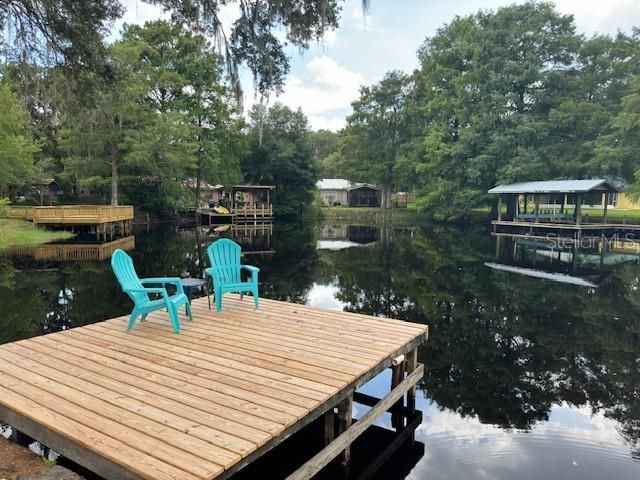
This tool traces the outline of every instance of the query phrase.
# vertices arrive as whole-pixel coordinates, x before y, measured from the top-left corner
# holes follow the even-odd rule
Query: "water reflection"
[[[640,419],[640,269],[633,246],[615,245],[608,249],[552,249],[514,239],[497,240],[483,229],[356,227],[298,223],[244,232],[236,238],[250,254],[246,261],[261,267],[261,295],[273,298],[430,324],[431,336],[420,356],[428,371],[420,384],[419,408],[426,414],[417,439],[427,444],[426,454],[407,478],[475,478],[481,473],[494,478],[637,478],[640,471]],[[16,257],[0,259],[0,343],[127,313],[131,306],[114,281],[107,261],[56,262]],[[132,256],[142,276],[167,275],[199,276],[206,265],[206,246],[218,237],[235,233],[213,229],[182,230],[164,228],[148,232],[137,232]],[[553,274],[551,278],[537,278],[512,270],[488,268],[486,262]],[[379,377],[365,388],[377,396],[388,390],[388,380]],[[554,281],[557,274],[589,282],[588,288]],[[330,241],[349,242],[350,248],[325,248]]]
[[[629,262],[638,262],[639,254],[637,242],[611,241],[604,239],[589,239],[585,242],[576,242],[570,239],[530,239],[515,235],[501,235],[496,238],[496,253],[494,262],[486,262],[485,266],[498,270],[585,287],[597,288],[608,279],[612,272],[611,266]]]

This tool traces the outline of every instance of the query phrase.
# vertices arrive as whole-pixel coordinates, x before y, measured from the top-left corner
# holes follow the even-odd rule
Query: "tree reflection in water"
[[[630,443],[634,456],[640,456],[640,315],[639,268],[636,261],[610,267],[613,275],[598,288],[583,288],[489,269],[483,263],[494,259],[494,241],[484,230],[474,231],[437,228],[426,230],[394,230],[380,235],[381,241],[364,249],[356,248],[322,253],[318,279],[338,285],[337,296],[350,311],[429,323],[431,337],[420,353],[427,370],[421,385],[429,398],[463,416],[476,416],[482,422],[512,429],[529,429],[537,422],[547,420],[552,406],[564,402],[574,406],[587,406],[619,422],[621,435]]]
[[[420,354],[427,370],[420,387],[440,408],[508,429],[528,429],[548,419],[553,406],[565,403],[591,409],[619,422],[619,431],[633,449],[633,455],[640,457],[640,271],[636,261],[604,266],[612,273],[596,288],[578,287],[487,268],[484,263],[496,261],[495,241],[484,229],[335,227],[302,223],[276,226],[272,232],[242,238],[247,262],[261,267],[261,292],[264,297],[304,303],[315,285],[333,285],[336,297],[350,311],[430,324],[430,338]],[[0,343],[89,323],[128,313],[130,305],[113,278],[108,261],[64,263],[37,262],[24,258],[1,259],[0,304]],[[161,274],[201,276],[206,263],[206,246],[221,235],[230,234],[209,229],[180,231],[174,227],[136,235],[136,247],[132,254],[141,277]],[[251,255],[251,249],[267,254]]]

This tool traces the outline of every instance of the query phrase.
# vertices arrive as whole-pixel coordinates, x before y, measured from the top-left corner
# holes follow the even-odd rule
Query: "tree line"
[[[7,193],[12,186],[17,192],[42,176],[53,176],[69,201],[94,199],[114,204],[131,203],[147,211],[169,214],[194,206],[204,183],[230,185],[246,181],[274,184],[278,187],[278,214],[291,214],[310,202],[310,191],[315,183],[309,146],[309,127],[304,113],[276,104],[269,108],[257,103],[246,122],[223,75],[222,59],[202,35],[193,34],[175,22],[155,21],[141,26],[125,26],[121,39],[108,46],[106,62],[111,73],[109,78],[95,76],[90,100],[67,87],[68,78],[57,69],[22,64],[10,65],[3,72],[0,93],[6,111],[1,120],[0,155],[7,160],[0,182]]]
[[[290,64],[284,48],[289,44],[303,49],[338,25],[341,0],[266,1],[210,0],[187,2],[147,0],[171,13],[171,20],[148,22],[144,26],[125,25],[116,42],[106,42],[114,21],[125,12],[119,0],[99,0],[87,3],[68,0],[0,0],[0,122],[0,197],[27,192],[32,181],[54,177],[65,201],[75,202],[88,199],[116,204],[125,202],[161,214],[171,214],[196,203],[200,187],[205,183],[229,185],[241,181],[275,184],[281,194],[276,203],[276,215],[288,215],[311,203],[315,180],[308,122],[302,113],[277,104],[267,109],[271,95],[281,92]],[[243,66],[253,74],[256,105],[246,121],[242,112],[239,70]],[[236,21],[223,26],[223,9],[237,5]]]
[[[464,215],[474,208],[491,205],[487,190],[499,183],[539,179],[604,177],[640,196],[640,30],[588,37],[577,33],[573,17],[558,13],[551,3],[531,2],[455,18],[424,41],[417,52],[419,66],[411,74],[392,70],[377,84],[362,87],[343,130],[311,132],[304,114],[276,104],[267,109],[269,97],[281,91],[289,66],[284,43],[303,48],[339,23],[340,1],[239,2],[239,18],[228,33],[221,27],[220,12],[226,1],[179,2],[152,0],[172,13],[171,20],[125,26],[118,40],[108,45],[104,40],[110,23],[123,12],[117,0],[102,0],[83,7],[67,0],[46,0],[37,4],[23,0],[0,1],[0,25],[7,33],[0,42],[0,114],[0,196],[24,187],[35,178],[55,178],[71,202],[88,195],[104,201],[133,203],[141,208],[166,214],[196,203],[196,196],[185,184],[252,182],[277,184],[276,213],[293,214],[311,203],[316,177],[343,177],[381,186],[383,207],[390,207],[392,192],[415,191],[418,207],[441,219]],[[254,75],[256,105],[246,118],[241,112],[238,67],[245,64]],[[61,15],[73,20],[67,23],[54,21]],[[285,41],[276,30],[284,28]]]
[[[589,37],[577,33],[573,16],[560,14],[551,3],[531,2],[455,18],[422,43],[417,53],[419,65],[412,74],[390,71],[378,84],[363,87],[344,128],[335,139],[336,147],[319,162],[324,176],[346,176],[352,180],[380,184],[383,195],[382,206],[389,206],[391,191],[416,190],[418,206],[435,216],[445,218],[463,215],[475,208],[489,205],[492,200],[487,194],[488,189],[500,183],[548,179],[605,177],[635,194],[640,193],[640,31],[637,27],[630,33],[619,32],[613,36],[599,34]]]

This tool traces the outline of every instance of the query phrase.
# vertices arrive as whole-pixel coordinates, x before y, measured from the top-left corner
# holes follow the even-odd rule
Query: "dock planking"
[[[194,321],[190,322],[182,315],[183,332],[175,335],[163,311],[153,314],[126,333],[127,316],[0,346],[0,390],[0,419],[105,478],[158,479],[204,479],[227,478],[351,396],[355,389],[388,367],[399,356],[411,353],[426,339],[427,326],[270,300],[261,300],[261,308],[255,311],[250,300],[226,295],[223,312],[208,310],[206,299],[193,300]],[[408,372],[405,390],[415,383],[421,371]],[[333,455],[345,447],[333,445]],[[323,465],[319,464],[307,469],[314,472]],[[395,390],[394,403],[403,392]]]

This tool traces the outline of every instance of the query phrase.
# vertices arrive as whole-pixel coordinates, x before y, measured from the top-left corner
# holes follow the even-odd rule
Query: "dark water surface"
[[[626,245],[587,245],[578,252],[565,245],[552,249],[545,244],[506,238],[497,241],[486,230],[419,227],[406,228],[288,224],[232,234],[247,253],[246,262],[261,267],[261,296],[429,324],[431,337],[419,354],[427,370],[418,391],[418,406],[425,416],[416,437],[426,445],[424,454],[405,479],[640,479],[640,267],[636,250]],[[107,260],[61,261],[47,258],[43,251],[14,252],[0,257],[0,344],[81,325],[128,313],[131,304],[116,283]],[[182,230],[166,227],[147,232],[136,232],[132,255],[141,276],[178,275],[201,276],[206,246],[220,234],[212,230]],[[383,374],[366,386],[365,391],[380,396],[389,389],[389,376]],[[386,415],[379,424],[389,425]]]

